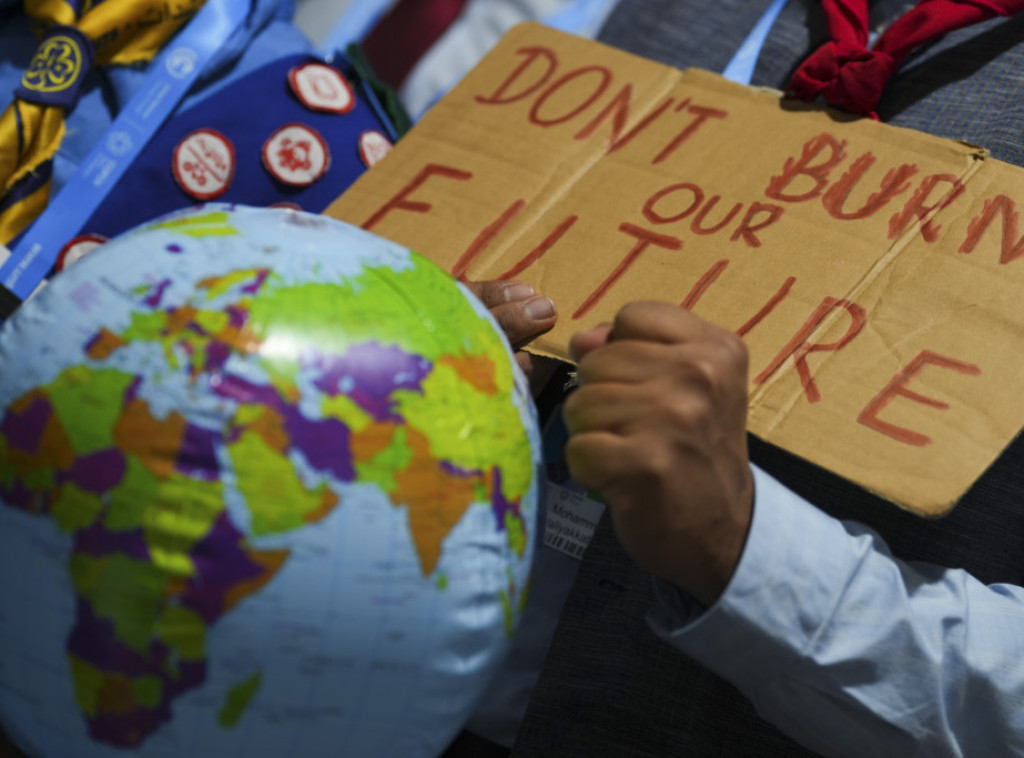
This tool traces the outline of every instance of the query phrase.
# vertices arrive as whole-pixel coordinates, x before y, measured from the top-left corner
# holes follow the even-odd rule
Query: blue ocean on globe
[[[288,210],[207,205],[148,223],[109,242],[57,276],[0,328],[0,587],[0,724],[12,742],[29,755],[54,757],[263,756],[436,756],[456,735],[503,658],[526,597],[536,529],[541,445],[528,388],[495,321],[465,287],[415,252],[333,219]]]

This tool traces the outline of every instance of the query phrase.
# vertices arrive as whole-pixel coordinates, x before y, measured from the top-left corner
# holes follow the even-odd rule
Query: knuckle
[[[493,309],[504,302],[503,289],[500,282],[492,280],[487,280],[474,283],[477,285],[476,291],[480,300],[489,308]]]
[[[677,354],[671,375],[675,391],[666,395],[665,399],[674,407],[678,403],[684,402],[684,398],[690,396],[703,398],[716,396],[727,372],[714,349],[710,349],[706,347],[692,354]]]
[[[636,328],[645,323],[651,308],[651,303],[643,301],[632,301],[622,306],[617,313],[614,322],[614,328],[621,330],[624,329],[631,330]]]
[[[645,308],[645,304],[641,302],[631,301],[620,308],[617,315],[617,320],[629,321],[636,318]]]
[[[706,395],[714,394],[717,387],[722,383],[723,368],[716,359],[716,355],[712,354],[707,357],[694,361],[689,367],[691,374],[691,381],[697,390]]]
[[[722,329],[721,336],[717,336],[706,342],[701,350],[694,355],[680,356],[677,374],[683,383],[693,391],[703,396],[711,398],[720,398],[729,394],[738,386],[745,386],[748,368],[748,352],[745,344],[738,337]]]
[[[589,489],[599,489],[605,483],[597,478],[597,474],[603,467],[599,458],[595,453],[595,450],[585,435],[570,436],[564,447],[565,461],[574,480],[580,485]]]
[[[665,410],[666,414],[677,428],[690,431],[706,428],[709,422],[711,414],[709,403],[703,398],[692,393],[685,393],[676,395]]]
[[[564,448],[564,453],[567,463],[571,466],[580,464],[588,458],[588,446],[587,441],[583,435],[571,435],[566,441]]]
[[[515,315],[504,308],[492,308],[491,311],[506,337],[513,341],[519,336],[518,332],[520,331]]]
[[[583,419],[589,414],[589,409],[593,407],[595,402],[596,388],[592,386],[581,386],[568,395],[563,404],[563,416],[569,429],[579,428]]]
[[[486,283],[479,281],[464,280],[462,282],[471,293],[486,306],[489,305],[487,301],[486,287]]]
[[[652,493],[662,491],[664,483],[671,480],[678,472],[680,463],[679,459],[666,439],[656,439],[643,445],[642,455],[636,456],[629,477],[630,486],[639,491]]]
[[[595,351],[583,356],[578,362],[576,368],[577,380],[579,387],[574,394],[578,393],[586,384],[599,378],[599,370],[602,360],[602,355]],[[607,351],[607,347],[601,349]]]
[[[576,424],[582,412],[582,408],[585,407],[585,401],[581,397],[583,388],[578,388],[573,392],[564,400],[562,410],[563,417],[570,430],[576,427]]]
[[[720,328],[716,343],[726,364],[731,368],[741,370],[745,376],[749,361],[749,351],[745,342],[734,332]]]
[[[491,312],[506,337],[513,346],[518,346],[534,335],[527,326],[518,310],[507,305],[491,307]]]

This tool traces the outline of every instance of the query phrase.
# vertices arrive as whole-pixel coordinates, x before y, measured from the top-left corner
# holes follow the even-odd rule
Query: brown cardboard
[[[778,92],[749,89],[698,69],[683,72],[530,23],[516,28],[379,163],[326,211],[411,247],[469,280],[515,276],[554,298],[561,312],[558,327],[533,345],[538,352],[564,358],[570,334],[611,318],[622,304],[635,299],[669,300],[743,334],[751,354],[750,431],[920,514],[936,516],[948,510],[1024,425],[1024,240],[1017,203],[1024,203],[1024,171],[989,157],[984,149],[781,99]]]

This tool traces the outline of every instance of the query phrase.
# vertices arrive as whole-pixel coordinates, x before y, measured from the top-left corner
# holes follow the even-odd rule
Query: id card
[[[604,509],[603,504],[587,495],[570,488],[549,481],[547,485],[547,513],[545,527],[544,543],[551,547],[577,559],[581,558],[593,535]]]
[[[564,448],[568,435],[559,406],[551,415],[543,440],[547,479],[547,508],[544,537],[544,544],[578,560],[581,558],[593,535],[604,509],[604,505],[595,494],[586,492],[571,479],[564,458]]]

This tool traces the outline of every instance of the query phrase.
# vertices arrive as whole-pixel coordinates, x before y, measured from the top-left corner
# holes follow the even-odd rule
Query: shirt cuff
[[[838,594],[849,579],[851,567],[866,548],[867,536],[853,537],[840,522],[822,512],[754,466],[755,500],[751,525],[741,558],[722,596],[707,610],[680,589],[663,582],[657,583],[658,605],[648,614],[648,623],[657,635],[743,690],[756,704],[759,684],[776,680],[780,675],[793,676],[808,663],[803,653],[812,646],[816,633],[828,622]]]

